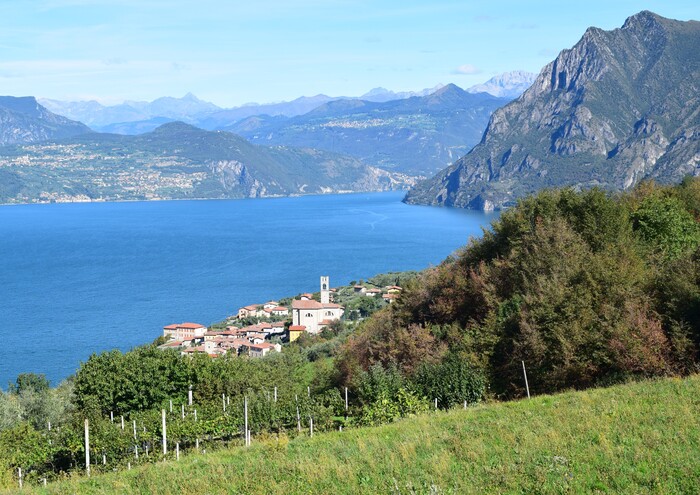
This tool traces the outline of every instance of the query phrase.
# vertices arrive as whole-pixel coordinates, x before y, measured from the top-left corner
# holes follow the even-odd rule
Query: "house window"
[[[333,312],[331,311],[327,311],[326,314],[326,316],[333,316]]]
[[[314,317],[313,316],[313,314],[311,313],[307,313],[305,316],[305,317],[310,318]]]

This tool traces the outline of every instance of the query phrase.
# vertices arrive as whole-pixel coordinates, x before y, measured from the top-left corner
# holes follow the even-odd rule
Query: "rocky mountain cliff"
[[[92,131],[80,122],[76,122],[50,112],[36,101],[35,97],[23,97],[1,96],[0,101],[0,145],[23,143],[30,143],[52,139],[58,139],[88,133]]]
[[[557,58],[543,69],[532,86],[521,97],[493,113],[480,143],[465,156],[430,180],[422,182],[408,193],[405,202],[485,209],[501,208],[512,204],[519,197],[545,187],[572,186],[582,188],[597,186],[613,190],[627,189],[646,177],[663,182],[676,182],[687,174],[700,175],[700,22],[672,20],[644,11],[627,19],[622,28],[608,31],[590,27],[573,49],[562,51]]]

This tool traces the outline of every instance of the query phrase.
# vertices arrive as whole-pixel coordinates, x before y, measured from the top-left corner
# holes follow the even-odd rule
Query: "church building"
[[[313,300],[294,300],[292,303],[292,325],[297,326],[304,326],[309,333],[316,334],[322,331],[324,327],[335,321],[340,319],[345,312],[342,306],[330,302],[330,289],[328,276],[321,276],[320,281],[321,285],[320,296],[321,302]]]

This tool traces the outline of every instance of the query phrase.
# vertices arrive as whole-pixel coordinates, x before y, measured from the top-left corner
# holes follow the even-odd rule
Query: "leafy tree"
[[[18,394],[31,390],[38,393],[42,393],[48,390],[50,386],[49,382],[44,374],[27,373],[23,373],[18,376],[14,385],[10,384],[8,388],[12,392]]]
[[[684,253],[695,250],[700,242],[700,230],[693,216],[685,209],[680,201],[673,197],[666,197],[652,196],[645,199],[632,214],[634,229],[640,234],[641,238],[653,248],[659,251],[668,259],[677,259]]]
[[[486,379],[482,372],[470,365],[464,357],[454,353],[448,353],[440,363],[432,364],[425,364],[421,366],[415,376],[414,381],[423,396],[438,400],[438,406],[443,409],[447,409],[455,405],[461,405],[465,400],[469,405],[480,401],[483,397],[486,389]]]

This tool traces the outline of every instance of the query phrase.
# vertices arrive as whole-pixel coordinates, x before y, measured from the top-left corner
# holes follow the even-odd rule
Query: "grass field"
[[[170,461],[117,473],[62,481],[45,488],[24,487],[23,493],[168,494],[256,493],[265,494],[314,493],[324,494],[501,493],[617,493],[700,494],[700,376],[683,379],[668,379],[541,397],[516,402],[487,404],[465,410],[428,414],[381,427],[357,429],[286,440],[253,443],[250,449],[239,448],[202,455],[184,456],[179,462]]]

